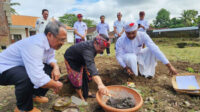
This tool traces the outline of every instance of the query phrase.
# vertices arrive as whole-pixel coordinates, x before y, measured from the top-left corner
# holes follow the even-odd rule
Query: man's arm
[[[39,18],[38,18],[35,25],[36,32],[39,32],[40,20]]]
[[[143,38],[145,42],[144,42],[151,51],[156,57],[157,59],[161,61],[161,62],[167,66],[170,71],[170,74],[175,74],[176,76],[177,72],[176,69],[172,66],[168,60],[163,53],[164,52],[161,52],[159,48],[152,40],[145,32],[144,34],[144,38]]]
[[[147,21],[146,21],[144,26],[145,30],[148,30],[149,29],[149,25]]]
[[[60,70],[58,65],[56,65],[58,64],[53,62],[49,64],[51,65],[49,66],[53,67],[53,69],[51,75],[52,79],[56,81],[58,81],[60,77]]]
[[[44,87],[48,87],[54,89],[54,90],[58,90],[62,88],[62,83],[51,80],[49,76],[45,73],[43,69],[44,68],[43,59],[42,61],[44,51],[43,50],[43,49],[39,47],[34,45],[26,44],[22,51],[21,49],[21,54],[23,61],[25,67],[28,75],[31,81],[34,85],[34,88]]]
[[[95,75],[97,76],[93,76],[92,78],[98,86],[98,88],[101,94],[108,95],[109,95],[109,91],[108,90],[103,83],[100,77],[101,76]]]
[[[123,45],[125,44],[123,44],[121,39],[118,39],[116,43],[116,58],[119,64],[124,68],[126,67],[126,65],[123,60],[122,58],[123,54],[125,54],[123,49]]]
[[[99,25],[98,26],[97,24],[96,29],[99,34]]]
[[[114,26],[114,33],[118,35],[117,28],[118,27]]]

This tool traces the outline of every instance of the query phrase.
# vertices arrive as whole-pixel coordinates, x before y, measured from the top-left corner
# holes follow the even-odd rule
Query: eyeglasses
[[[60,38],[56,36],[53,35],[55,39],[56,38],[59,42],[66,42],[66,38]]]

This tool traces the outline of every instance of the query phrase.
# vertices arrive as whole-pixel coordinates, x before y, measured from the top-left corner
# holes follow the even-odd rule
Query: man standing
[[[58,50],[64,43],[66,39],[67,33],[64,25],[57,21],[53,21],[48,23],[45,29],[44,33],[38,34],[25,39],[19,41],[13,44],[0,54],[0,85],[15,85],[15,93],[17,102],[17,106],[13,112],[41,112],[38,108],[33,108],[33,100],[41,103],[48,102],[48,98],[41,97],[45,95],[49,88],[51,88],[57,93],[61,89],[63,84],[58,81],[60,73],[59,68],[54,57],[55,57],[52,53],[52,49]],[[36,98],[33,96],[42,96]]]
[[[159,48],[151,39],[146,33],[137,31],[138,25],[134,23],[128,22],[130,23],[126,23],[125,27],[124,27],[126,35],[124,35],[117,40],[116,47],[116,57],[120,65],[126,70],[129,75],[132,74],[138,75],[138,67],[137,67],[139,64],[139,70],[140,74],[148,78],[152,78],[154,76],[155,72],[155,68],[157,64],[157,59],[167,66],[171,74],[177,74],[176,70],[170,63],[163,53],[161,52]],[[142,45],[144,42],[147,47],[143,49],[142,50]]]
[[[122,16],[121,12],[118,12],[117,15],[118,21],[117,19],[114,23],[114,27],[115,39],[116,41],[120,36],[121,38],[121,36],[124,32],[124,28],[125,22],[121,20]]]
[[[98,33],[99,34],[103,34],[107,36],[109,39],[108,31],[109,33],[109,26],[106,22],[105,24],[105,16],[104,15],[100,16],[100,18],[101,22],[97,25],[96,29]],[[108,48],[110,47],[106,48],[107,55],[110,56],[110,48]],[[103,55],[103,52],[100,54]]]
[[[76,43],[78,43],[82,41],[86,41],[88,39],[86,38],[87,32],[87,27],[86,22],[85,24],[82,20],[83,17],[82,14],[78,14],[77,16],[78,20],[79,21],[75,22],[74,26],[74,30],[75,34]]]
[[[35,27],[36,29],[36,33],[44,33],[45,28],[48,23],[50,20],[49,18],[48,20],[49,11],[47,9],[43,9],[42,12],[42,16],[44,17],[37,19]]]
[[[149,25],[147,21],[145,19],[144,21],[145,13],[144,11],[140,11],[139,16],[140,19],[137,21],[138,27],[138,31],[145,32],[149,29]]]

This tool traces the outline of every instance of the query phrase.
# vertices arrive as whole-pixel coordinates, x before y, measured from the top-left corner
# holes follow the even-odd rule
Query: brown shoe
[[[41,110],[40,110],[35,107],[30,111],[23,111],[26,112],[41,112]],[[22,112],[16,107],[14,110],[14,112]]]
[[[34,102],[43,103],[47,103],[49,101],[47,97],[37,96],[34,98],[33,99]]]

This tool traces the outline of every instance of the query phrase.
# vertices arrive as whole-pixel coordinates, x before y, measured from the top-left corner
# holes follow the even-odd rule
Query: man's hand
[[[99,85],[98,84],[98,88],[101,94],[106,95],[110,94],[109,93],[108,88],[107,90],[107,86],[106,88],[103,84]]]
[[[134,74],[130,68],[129,67],[125,67],[126,72],[130,75],[134,75]]]
[[[121,34],[119,32],[118,37],[121,37]]]
[[[169,71],[169,75],[177,75],[178,73],[174,67],[170,64],[170,63],[165,65],[168,67]]]
[[[142,25],[139,26],[144,29],[146,28]]]
[[[62,89],[63,85],[60,81],[56,81],[55,86],[53,89],[54,89],[54,91],[56,94]]]
[[[59,68],[53,68],[52,73],[51,71],[51,76],[53,80],[58,81],[60,77],[60,72]]]
[[[81,39],[85,40],[85,36],[83,35],[81,35]]]

